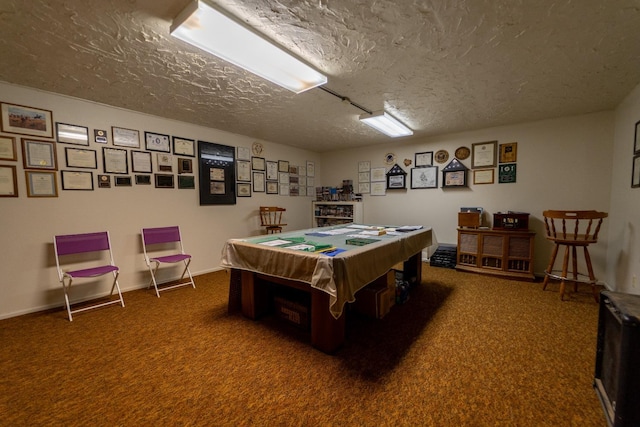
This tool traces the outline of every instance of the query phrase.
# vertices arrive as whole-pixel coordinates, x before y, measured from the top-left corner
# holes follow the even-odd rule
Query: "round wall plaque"
[[[449,153],[445,150],[438,150],[435,154],[434,159],[435,157],[436,162],[441,163],[443,163],[447,161],[449,157]]]
[[[470,155],[470,149],[467,147],[462,146],[458,148],[455,152],[455,157],[461,160],[463,160],[467,159]]]

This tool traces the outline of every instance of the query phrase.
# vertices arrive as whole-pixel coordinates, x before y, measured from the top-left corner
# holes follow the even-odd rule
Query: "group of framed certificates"
[[[296,166],[285,160],[270,161],[261,156],[264,147],[260,146],[258,151],[254,145],[252,154],[248,147],[237,147],[236,173],[237,187],[237,193],[239,197],[250,197],[252,193],[278,194],[288,196],[315,196],[315,162],[306,160],[305,165]]]
[[[90,148],[91,143],[102,144],[102,165],[104,174],[129,175],[129,158],[130,156],[131,172],[143,174],[153,174],[152,152],[156,152],[157,172],[154,177],[158,188],[174,188],[172,171],[173,167],[173,155],[188,157],[178,159],[178,188],[195,188],[194,176],[181,176],[193,173],[193,163],[191,158],[195,156],[195,140],[153,132],[144,132],[144,151],[142,151],[140,131],[112,125],[110,134],[112,146],[108,146],[109,134],[107,130],[95,129],[91,139],[88,127],[53,121],[53,113],[48,110],[4,102],[0,102],[0,120],[2,133],[22,135],[18,137],[0,134],[0,161],[18,161],[18,142],[20,143],[28,197],[58,197],[57,171],[58,163],[56,142],[71,145],[64,148],[64,161],[67,169],[60,169],[61,189],[66,190],[94,190],[93,169],[98,169],[98,157],[97,150]],[[18,197],[17,170],[15,165],[0,164],[0,197]],[[115,176],[114,181],[116,186],[131,186],[131,176]],[[98,175],[98,187],[105,188],[111,186],[111,175]],[[136,184],[151,184],[151,176],[136,175]]]

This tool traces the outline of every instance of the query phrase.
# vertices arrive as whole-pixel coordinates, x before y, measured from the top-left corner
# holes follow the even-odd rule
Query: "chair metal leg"
[[[563,262],[563,266],[561,279],[560,290],[560,298],[562,302],[564,299],[564,295],[568,270],[568,264],[569,260],[570,250],[568,246],[565,247],[565,252]]]
[[[543,290],[546,290],[549,278],[549,275],[552,274],[554,264],[555,264],[556,259],[559,247],[559,245],[555,243],[549,265],[545,271],[545,275],[543,283]]]

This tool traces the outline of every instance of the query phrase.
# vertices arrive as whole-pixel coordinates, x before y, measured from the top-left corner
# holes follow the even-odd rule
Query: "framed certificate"
[[[195,140],[189,139],[173,136],[173,153],[184,156],[195,157]]]
[[[4,136],[0,136],[0,160],[4,160],[17,161],[17,157],[16,138],[12,137]]]
[[[372,168],[370,171],[371,177],[370,181],[373,182],[385,182],[386,180],[386,170],[383,166],[379,168]]]
[[[315,177],[315,162],[311,161],[306,161],[306,168],[307,176],[311,177]]]
[[[25,171],[25,174],[27,186],[27,197],[58,197],[56,173],[55,172],[41,171]]]
[[[237,170],[237,181],[251,182],[251,164],[249,161],[239,160],[236,162]]]
[[[248,183],[237,183],[237,193],[238,197],[250,197],[251,195],[251,185]]]
[[[178,178],[178,188],[181,189],[195,189],[195,177],[191,175],[179,175]]]
[[[499,163],[512,163],[517,161],[517,142],[512,142],[510,143],[500,144],[499,149],[500,147],[500,154]]]
[[[94,190],[93,181],[93,172],[83,172],[77,171],[63,170],[61,171],[62,187],[63,190]]]
[[[103,147],[103,163],[104,173],[128,174],[127,150],[122,149],[118,149]]]
[[[415,166],[417,167],[421,167],[432,166],[433,164],[433,151],[417,153],[415,153]]]
[[[472,168],[481,168],[496,167],[496,159],[497,141],[489,141],[491,142],[473,143],[472,146]]]
[[[57,170],[57,157],[55,143],[52,141],[47,141],[24,138],[22,138],[23,162],[24,169],[36,169]]]
[[[261,157],[254,157],[256,156],[252,157],[252,169],[255,170],[261,171],[265,171],[266,168],[265,159]]]
[[[145,132],[145,149],[152,151],[156,151],[169,153],[171,152],[170,145],[170,139],[169,135],[155,133],[149,132]]]
[[[17,173],[16,166],[10,165],[0,165],[0,197],[18,197],[17,177]]]
[[[278,194],[278,182],[276,181],[267,181],[266,184],[266,193],[269,194]]]
[[[263,172],[255,172],[254,170],[253,175],[253,192],[265,192],[265,173]]]
[[[174,188],[174,175],[172,174],[154,174],[155,182],[155,188]]]
[[[289,163],[288,161],[280,160],[278,162],[278,171],[281,172],[289,172]]]
[[[273,161],[266,161],[266,179],[268,180],[272,180],[274,181],[278,179],[278,166],[277,162]]]
[[[152,158],[151,153],[147,152],[139,151],[131,151],[131,155],[132,171],[140,173],[152,173]]]
[[[495,169],[479,169],[473,171],[473,178],[474,184],[494,184],[494,177]]]
[[[65,154],[67,167],[97,169],[97,155],[95,150],[66,147],[65,150]]]
[[[139,131],[135,130],[117,127],[112,127],[112,137],[113,145],[117,146],[135,148],[140,148],[140,138]]]

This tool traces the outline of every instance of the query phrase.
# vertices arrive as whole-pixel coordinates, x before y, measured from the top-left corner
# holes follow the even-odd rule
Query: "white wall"
[[[334,185],[345,179],[353,179],[356,186],[358,162],[369,160],[372,167],[383,167],[385,154],[390,152],[396,155],[397,161],[408,173],[407,190],[388,190],[386,196],[364,195],[364,223],[403,224],[420,224],[433,227],[438,243],[457,243],[457,213],[462,206],[479,206],[485,209],[485,222],[490,223],[494,212],[517,211],[530,213],[530,228],[537,232],[535,244],[535,273],[540,276],[546,267],[552,246],[544,237],[542,211],[548,209],[592,209],[608,211],[610,199],[614,116],[612,112],[600,113],[493,128],[436,137],[410,143],[394,140],[385,145],[323,154],[320,161],[324,167],[325,185],[333,180]],[[415,161],[415,152],[447,150],[451,157],[458,147],[495,139],[500,143],[517,142],[517,183],[502,184],[497,183],[473,186],[472,172],[469,173],[469,189],[410,189],[410,167],[403,167],[404,158]],[[607,224],[604,225],[599,244],[591,249],[596,277],[604,279],[607,243]],[[441,186],[443,165],[439,165],[439,186]],[[461,162],[470,167],[471,158]]]
[[[632,163],[634,142],[635,123],[640,120],[640,86],[639,84],[616,109],[615,130],[613,154],[612,187],[611,195],[610,232],[610,241],[607,259],[607,280],[611,287],[618,291],[636,294],[640,294],[640,236],[640,188],[631,188]]]
[[[93,170],[95,191],[60,191],[57,198],[27,198],[19,135],[6,135],[18,137],[18,162],[0,161],[4,164],[16,165],[18,170],[19,198],[0,198],[0,236],[2,248],[0,294],[0,319],[63,304],[62,290],[56,275],[52,241],[54,235],[110,230],[115,258],[121,269],[120,284],[124,291],[147,285],[148,275],[143,259],[139,233],[142,227],[177,225],[181,228],[187,251],[193,255],[192,270],[196,274],[218,269],[223,243],[230,238],[260,234],[258,211],[259,205],[278,205],[286,208],[286,221],[292,230],[311,226],[311,197],[287,197],[255,192],[251,198],[238,198],[235,206],[199,206],[198,190],[174,189],[157,189],[152,186],[113,187],[108,189],[97,188],[96,175],[102,172],[102,144],[91,143],[90,149],[98,150],[98,170]],[[233,146],[251,146],[253,139],[212,129],[174,121],[26,88],[0,83],[0,101],[52,110],[54,121],[87,126],[92,137],[94,128],[111,131],[111,125],[143,131],[150,131]],[[317,154],[261,140],[264,146],[263,156],[268,160],[287,160],[293,165],[303,165],[308,160],[316,162],[316,183],[322,178]],[[58,169],[66,168],[64,148],[77,146],[57,143]],[[91,294],[79,285],[74,296],[84,297]],[[108,293],[109,286],[106,280],[100,294]],[[177,174],[177,162],[174,157],[174,174]],[[181,274],[177,269],[167,274]],[[195,169],[196,185],[199,175]]]

